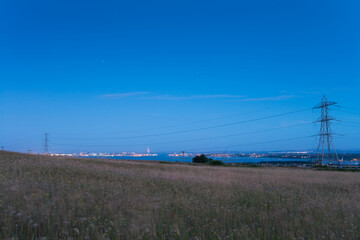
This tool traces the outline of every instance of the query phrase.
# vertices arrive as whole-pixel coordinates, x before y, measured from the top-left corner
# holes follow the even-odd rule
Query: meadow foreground
[[[341,172],[319,171],[309,169],[265,167],[261,168],[197,166],[192,165],[151,163],[149,162],[64,158],[20,154],[0,151],[0,239],[360,239],[360,174],[356,172]]]

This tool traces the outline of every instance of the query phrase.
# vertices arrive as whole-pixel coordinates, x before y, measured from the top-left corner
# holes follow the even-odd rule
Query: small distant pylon
[[[44,154],[45,154],[47,155],[49,151],[48,152],[49,144],[49,137],[48,133],[45,133],[44,136]]]
[[[333,134],[331,127],[331,122],[337,119],[330,116],[329,111],[329,107],[338,104],[335,102],[328,101],[327,97],[323,95],[321,103],[314,107],[313,109],[321,109],[321,117],[315,122],[320,122],[320,129],[317,135],[319,137],[319,141],[317,149],[317,160],[318,164],[324,165],[326,158],[330,165],[339,162],[339,159],[335,147],[333,139],[334,132]],[[333,152],[330,150],[333,149]]]

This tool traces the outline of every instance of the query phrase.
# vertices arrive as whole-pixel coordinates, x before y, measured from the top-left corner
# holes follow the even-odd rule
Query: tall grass
[[[60,158],[0,152],[0,239],[360,239],[360,174],[355,172],[330,172],[291,168],[246,168],[199,166],[152,163],[132,161],[120,161],[85,159]]]

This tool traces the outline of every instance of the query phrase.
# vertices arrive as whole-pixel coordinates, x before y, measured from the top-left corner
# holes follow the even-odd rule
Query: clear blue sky
[[[249,123],[176,134],[168,133],[214,126],[314,107],[324,93],[343,107],[333,113],[343,122],[334,126],[334,130],[347,136],[337,137],[336,143],[339,149],[360,149],[360,107],[359,100],[360,80],[360,2],[356,0],[254,1],[96,1],[56,1],[52,0],[36,1],[13,0],[0,2],[0,144],[11,150],[24,151],[41,151],[42,139],[45,132],[50,134],[52,152],[95,151],[145,151],[148,145],[152,151],[211,150],[245,151],[294,149],[299,150],[314,148],[315,139],[308,139],[280,142],[276,140],[313,135],[316,131],[312,124],[296,125],[312,121],[320,113],[309,111]],[[242,132],[263,131],[240,136]],[[243,145],[271,141],[275,142],[255,145]],[[283,127],[277,130],[267,131],[267,129]],[[158,136],[135,137],[158,134]],[[204,140],[191,141],[197,138]]]

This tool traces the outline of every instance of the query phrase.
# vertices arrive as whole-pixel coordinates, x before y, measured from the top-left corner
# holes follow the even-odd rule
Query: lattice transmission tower
[[[48,133],[45,133],[44,136],[44,154],[48,154],[49,142],[49,137]]]
[[[338,103],[334,102],[328,101],[327,97],[323,95],[321,103],[320,103],[312,109],[321,109],[321,117],[315,122],[320,124],[320,129],[317,135],[319,137],[319,141],[317,149],[317,160],[319,164],[324,165],[326,160],[330,165],[339,162],[339,158],[337,154],[333,139],[334,134],[331,128],[331,123],[336,119],[329,115],[330,106],[336,105]]]

